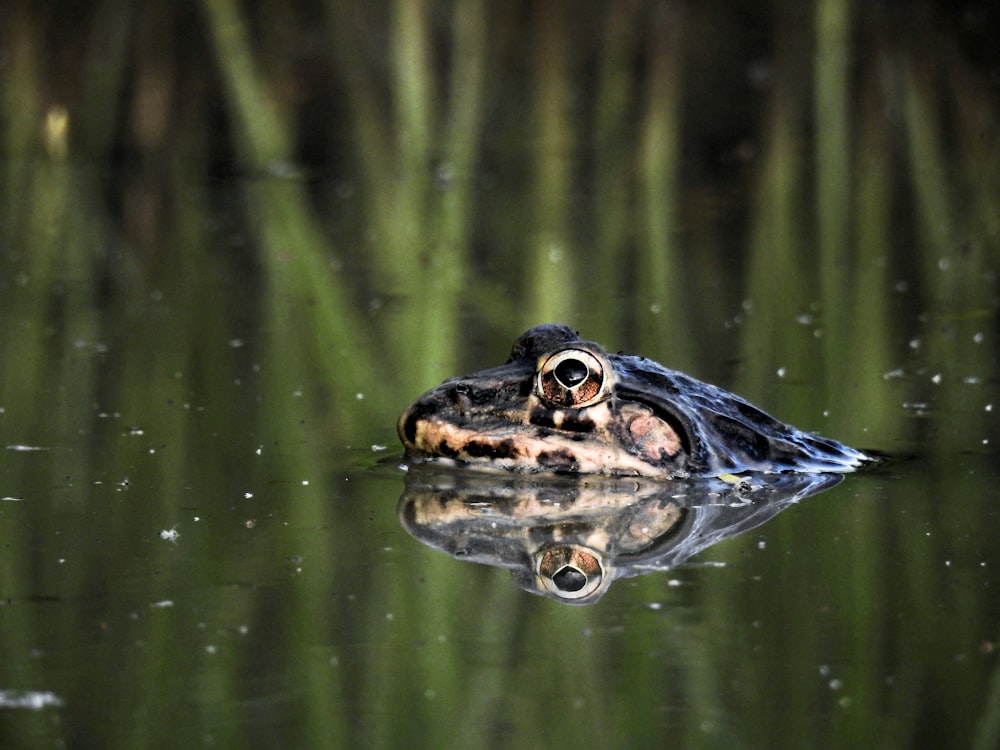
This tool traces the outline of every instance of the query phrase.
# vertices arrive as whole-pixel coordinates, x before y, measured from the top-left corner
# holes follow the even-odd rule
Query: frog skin
[[[419,397],[398,419],[398,432],[408,457],[414,460],[445,459],[493,469],[543,473],[653,477],[666,479],[723,476],[750,473],[847,473],[873,460],[861,452],[833,440],[787,426],[736,395],[639,356],[608,353],[567,326],[550,324],[532,328],[517,339],[506,364],[469,375],[452,378]]]

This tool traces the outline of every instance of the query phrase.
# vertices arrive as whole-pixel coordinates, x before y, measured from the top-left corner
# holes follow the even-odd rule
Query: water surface
[[[983,40],[992,12],[975,6],[959,18],[930,4],[902,18],[841,3],[783,4],[739,22],[713,6],[614,4],[583,14],[466,4],[425,14],[418,3],[356,14],[341,6],[272,17],[207,0],[194,12],[105,8],[75,29],[64,14],[4,9],[4,122],[0,238],[0,744],[15,747],[663,747],[995,747],[1000,739],[998,429],[998,225],[996,55]],[[593,605],[571,606],[522,590],[506,568],[456,559],[417,540],[396,516],[406,484],[395,433],[396,416],[417,395],[449,376],[502,363],[518,333],[540,322],[566,322],[610,349],[637,352],[739,393],[784,420],[891,459],[784,508],[765,523],[697,551],[677,567],[617,579]]]

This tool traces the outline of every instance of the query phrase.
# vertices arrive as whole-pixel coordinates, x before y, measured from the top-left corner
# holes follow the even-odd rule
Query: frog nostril
[[[469,385],[465,383],[457,383],[448,394],[452,403],[458,405],[468,405],[471,401],[471,389]]]

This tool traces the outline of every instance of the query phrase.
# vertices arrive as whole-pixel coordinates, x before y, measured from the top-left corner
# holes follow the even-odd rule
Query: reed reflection
[[[641,479],[603,478],[538,478],[507,476],[427,464],[411,464],[396,512],[404,528],[420,542],[462,560],[508,568],[517,584],[526,590],[572,605],[598,602],[615,579],[674,569],[708,547],[764,524],[793,503],[833,487],[843,479],[841,475],[763,475],[739,478],[656,482]]]

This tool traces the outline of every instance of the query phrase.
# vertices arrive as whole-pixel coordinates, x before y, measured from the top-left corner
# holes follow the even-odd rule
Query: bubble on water
[[[47,707],[58,707],[63,705],[63,701],[54,692],[45,690],[41,691],[2,689],[0,693],[0,708],[15,709],[40,710]]]
[[[181,535],[177,530],[177,525],[175,524],[171,529],[164,529],[159,532],[159,537],[163,540],[175,543]]]
[[[902,408],[916,416],[926,416],[928,413],[929,404],[926,402],[902,402]]]

